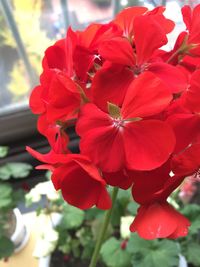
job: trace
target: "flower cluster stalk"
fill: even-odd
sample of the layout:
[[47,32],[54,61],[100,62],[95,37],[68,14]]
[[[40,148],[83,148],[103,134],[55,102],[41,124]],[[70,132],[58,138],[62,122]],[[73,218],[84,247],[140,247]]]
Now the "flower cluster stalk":
[[107,211],[105,214],[104,221],[102,225],[102,227],[100,233],[99,233],[97,241],[95,247],[91,260],[89,267],[96,267],[97,262],[98,260],[99,254],[101,247],[103,241],[109,224],[112,214],[113,209],[118,192],[118,188],[116,187],[113,188],[112,197],[112,208],[108,210]]

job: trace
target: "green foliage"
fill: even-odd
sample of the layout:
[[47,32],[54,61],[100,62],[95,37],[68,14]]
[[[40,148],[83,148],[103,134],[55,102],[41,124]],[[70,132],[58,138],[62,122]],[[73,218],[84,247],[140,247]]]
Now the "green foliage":
[[200,206],[196,204],[188,204],[181,209],[181,213],[187,217],[190,221],[191,225],[189,229],[189,235],[184,238],[180,239],[180,242],[181,252],[185,257],[187,261],[193,265],[193,266],[198,267],[200,266],[200,258],[199,254],[200,248],[200,241],[199,237],[200,227]]
[[127,207],[128,212],[133,216],[135,216],[137,214],[137,210],[139,206],[139,204],[138,204],[134,201],[133,201],[129,203]]
[[104,213],[104,211],[99,209],[95,207],[90,209],[89,209],[85,211],[85,219],[90,221],[95,219],[99,219],[103,217]]
[[198,267],[199,265],[200,267],[200,244],[197,243],[193,241],[194,242],[190,242],[190,244],[189,244],[187,249],[185,255],[188,261],[189,262],[193,264],[193,265]]
[[103,245],[100,252],[104,263],[109,267],[129,267],[131,263],[131,255],[127,250],[123,249],[121,249],[120,242],[120,241],[113,237],[112,237],[106,241]]
[[14,245],[12,241],[10,241],[10,239],[5,236],[4,236],[0,234],[0,260],[4,258],[8,258],[9,257],[13,254],[14,250]]
[[5,146],[0,146],[0,158],[2,158],[6,157],[8,153],[9,147]]
[[64,209],[63,210],[63,217],[60,226],[67,230],[71,229],[75,229],[79,228],[82,224],[84,219],[84,211],[81,210],[75,207],[69,205],[65,205]]
[[14,246],[12,241],[7,237],[7,233],[9,228],[9,222],[11,214],[12,209],[16,207],[18,202],[22,199],[23,195],[21,191],[22,190],[18,190],[14,191],[11,186],[10,184],[2,183],[0,183],[0,259],[9,257],[13,252],[14,250]]
[[76,236],[78,239],[82,248],[83,248],[81,257],[83,260],[86,259],[90,259],[94,248],[95,244],[92,233],[90,227],[82,227],[81,229],[76,232]]
[[4,165],[0,167],[0,179],[3,180],[7,180],[11,178],[23,178],[28,176],[30,172],[33,168],[30,164],[24,163],[14,162],[10,162],[12,163],[7,163]]
[[117,199],[115,203],[111,220],[111,222],[113,226],[117,226],[120,225],[120,218],[123,216],[125,216],[126,210],[127,207],[129,203],[131,198],[131,194],[130,190],[125,190],[119,189],[118,196],[117,194]]
[[167,267],[174,267],[178,266],[179,258],[178,253],[179,255],[179,249],[177,245],[174,241],[166,240],[154,240],[148,241],[140,238],[136,235],[132,235],[128,243],[127,250],[133,256],[132,259],[133,266],[142,267],[158,267],[162,266]]
[[11,207],[12,207],[12,189],[10,185],[6,184],[0,183],[0,210],[5,210]]
[[181,211],[181,213],[187,217],[191,222],[191,224],[189,234],[197,234],[199,232],[200,228],[200,206],[196,204],[187,204]]

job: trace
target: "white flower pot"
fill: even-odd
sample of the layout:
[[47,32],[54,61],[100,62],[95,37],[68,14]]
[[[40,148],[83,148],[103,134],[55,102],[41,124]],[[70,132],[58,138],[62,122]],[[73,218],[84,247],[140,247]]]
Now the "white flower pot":
[[14,214],[16,219],[16,225],[15,230],[10,239],[11,239],[14,244],[15,249],[14,250],[15,254],[16,253],[22,250],[26,245],[29,239],[30,234],[25,224],[24,225],[24,220],[22,215],[19,209],[17,208],[16,207],[13,211]]

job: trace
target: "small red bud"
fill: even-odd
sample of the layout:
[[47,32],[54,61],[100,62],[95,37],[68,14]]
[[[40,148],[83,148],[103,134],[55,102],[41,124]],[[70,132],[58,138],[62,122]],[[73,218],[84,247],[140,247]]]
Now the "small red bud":
[[124,240],[122,241],[120,246],[122,250],[125,250],[128,242],[127,240]]
[[70,260],[70,256],[66,254],[63,256],[63,260],[66,262]]

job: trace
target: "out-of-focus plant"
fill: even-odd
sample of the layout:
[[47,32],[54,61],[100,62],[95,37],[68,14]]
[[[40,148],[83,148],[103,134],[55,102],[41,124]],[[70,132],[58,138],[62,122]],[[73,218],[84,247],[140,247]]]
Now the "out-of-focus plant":
[[[13,162],[11,163],[7,163],[0,166],[0,259],[7,258],[13,254],[14,250],[14,245],[11,240],[11,236],[15,228],[15,218],[12,211],[17,205],[21,201],[23,200],[24,196],[23,190],[19,189],[18,190],[14,190],[11,185],[6,181],[12,178],[22,178],[27,176],[32,168],[32,166],[25,163]],[[8,152],[8,146],[0,146],[0,158],[6,157]]]
[[[132,201],[130,191],[120,190],[117,198],[113,217],[110,224],[109,229],[100,252],[101,260],[106,267],[129,267],[137,265],[139,267],[158,267],[162,265],[166,267],[173,267],[178,266],[180,255],[185,256],[186,260],[195,267],[200,266],[199,257],[197,252],[200,248],[199,232],[200,228],[200,206],[193,204],[184,205],[179,198],[179,188],[168,201],[177,209],[179,209],[183,214],[189,218],[192,224],[190,233],[188,237],[177,240],[143,240],[135,234],[131,234],[128,229],[133,219],[137,212],[138,204]],[[47,256],[56,250],[62,252],[64,260],[74,264],[77,260],[82,262],[89,260],[96,240],[103,217],[103,212],[95,208],[83,211],[71,206],[64,202],[60,194],[56,192],[50,182],[46,182],[36,185],[26,196],[26,201],[28,205],[39,202],[45,194],[47,199],[44,206],[39,206],[37,212],[39,216],[49,216],[51,224],[51,229],[47,226],[41,234],[34,252],[35,257]],[[60,214],[60,218],[55,225],[53,220],[55,213]]]
[[[26,0],[28,1],[13,0],[13,12],[15,20],[21,36],[29,58],[32,66],[38,75],[41,71],[41,58],[47,46],[50,45],[50,40],[47,36],[46,32],[41,29],[40,23],[42,2],[41,0],[36,1]],[[8,86],[8,90],[12,92],[13,96],[13,102],[19,99],[21,100],[23,96],[26,96],[29,91],[30,87],[27,76],[26,71],[21,59],[16,61],[10,74],[11,80]],[[3,44],[16,48],[16,43],[9,32],[9,36],[6,32],[6,37]]]

